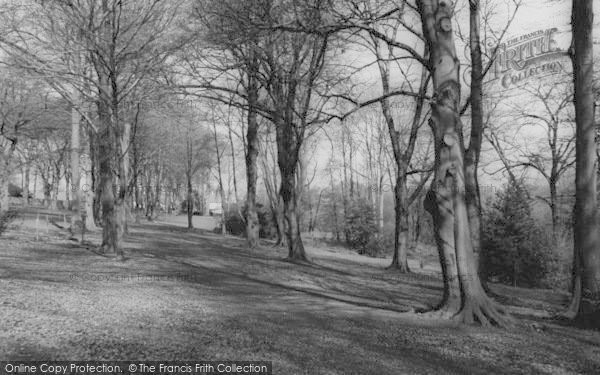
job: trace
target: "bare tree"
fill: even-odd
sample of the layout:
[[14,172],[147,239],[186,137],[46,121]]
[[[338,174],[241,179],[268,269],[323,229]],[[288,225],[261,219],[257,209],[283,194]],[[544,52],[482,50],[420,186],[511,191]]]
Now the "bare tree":
[[[103,225],[103,235],[102,250],[114,253],[122,259],[121,240],[125,226],[126,202],[129,183],[128,179],[129,123],[123,119],[123,103],[149,75],[157,73],[180,40],[173,30],[173,20],[179,9],[180,2],[166,4],[159,0],[140,3],[135,1],[109,0],[96,1],[82,0],[71,2],[25,2],[21,11],[13,13],[23,19],[10,19],[12,31],[0,40],[4,49],[24,67],[45,77],[51,86],[65,98],[73,100],[71,93],[74,88],[89,101],[97,104],[97,133],[99,180],[96,188],[101,194]],[[64,61],[64,56],[83,55],[89,70],[77,72],[69,68],[72,60]],[[92,127],[94,122],[81,108],[74,106]],[[117,183],[118,189],[112,190]]]
[[[245,211],[246,233],[248,247],[253,248],[257,246],[259,237],[259,225],[256,204],[256,196],[258,172],[259,133],[259,105],[261,85],[258,79],[260,69],[257,50],[260,46],[260,36],[263,32],[256,25],[266,18],[265,11],[269,6],[270,0],[254,2],[248,1],[207,1],[195,7],[194,18],[202,24],[196,32],[198,36],[192,48],[188,50],[183,58],[192,82],[183,82],[177,85],[187,93],[214,100],[243,109],[246,114],[246,132],[244,136],[247,187]],[[237,193],[237,181],[233,182]]]
[[573,0],[572,5],[572,24],[573,34],[571,54],[573,65],[575,94],[576,128],[576,200],[574,210],[574,275],[573,298],[567,315],[578,319],[585,324],[600,327],[600,313],[597,302],[600,298],[600,240],[598,226],[598,216],[596,183],[597,147],[597,131],[594,119],[594,97],[593,88],[594,68],[593,45],[593,0]]
[[495,324],[505,325],[508,317],[501,314],[502,310],[486,295],[477,272],[475,260],[465,193],[464,146],[462,142],[460,112],[460,82],[459,65],[456,53],[452,23],[455,4],[448,0],[437,1],[429,0],[420,0],[417,4],[429,50],[429,62],[432,73],[434,93],[430,123],[435,143],[435,175],[426,199],[426,207],[433,217],[435,234],[441,261],[444,279],[444,298],[434,314],[467,323],[478,322],[483,325]]
[[16,70],[11,69],[0,72],[0,162],[0,213],[8,210],[8,186],[10,177],[16,167],[16,153],[19,142],[32,137],[36,134],[47,133],[45,126],[36,121],[41,116],[46,113],[43,106],[47,98],[44,86],[35,80],[19,78]]
[[[559,201],[558,186],[561,179],[564,175],[574,164],[575,140],[571,111],[572,93],[556,89],[563,85],[555,84],[549,87],[539,86],[534,90],[529,90],[530,96],[543,110],[537,113],[529,109],[519,108],[518,111],[525,120],[526,125],[540,125],[544,133],[543,144],[547,145],[548,150],[541,149],[535,150],[526,150],[523,154],[525,161],[518,162],[517,166],[531,168],[538,172],[547,183],[550,194],[549,198],[539,197],[550,207],[553,233],[556,236],[559,218]],[[524,144],[523,148],[530,148]]]
[[227,204],[228,200],[226,198],[223,179],[223,169],[222,171],[223,157],[225,152],[225,148],[223,140],[221,139],[217,130],[217,121],[213,111],[213,116],[212,120],[214,148],[216,156],[216,174],[218,185],[219,193],[221,200],[222,213],[221,220],[221,233],[226,235],[226,230],[225,221],[228,214],[228,209]]
[[283,203],[278,191],[280,184],[280,173],[277,166],[277,151],[273,131],[269,131],[269,127],[265,125],[263,138],[260,143],[261,147],[259,155],[263,184],[265,188],[270,209],[276,229],[276,241],[275,246],[281,246],[285,245],[285,224],[283,216]]

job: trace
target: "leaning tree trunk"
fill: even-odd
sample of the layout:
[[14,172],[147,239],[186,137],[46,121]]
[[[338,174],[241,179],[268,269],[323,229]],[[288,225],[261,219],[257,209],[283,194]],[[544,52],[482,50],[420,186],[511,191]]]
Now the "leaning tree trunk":
[[593,0],[573,0],[572,14],[573,44],[572,58],[574,77],[576,124],[576,192],[574,230],[574,296],[570,311],[583,325],[600,327],[600,249],[600,235],[598,226],[596,172],[597,159],[596,130],[594,122],[594,104],[593,81],[594,74],[593,57]]
[[257,212],[256,201],[256,189],[258,173],[257,172],[257,163],[259,150],[258,147],[258,125],[256,107],[258,100],[258,89],[255,77],[255,71],[250,68],[249,75],[248,100],[249,107],[247,121],[247,131],[246,138],[247,142],[246,165],[247,186],[246,209],[246,230],[247,242],[249,249],[258,246],[260,225]]
[[425,36],[430,52],[429,61],[433,76],[434,100],[431,104],[432,109],[430,123],[434,138],[435,150],[434,177],[428,194],[427,207],[434,220],[434,230],[443,271],[444,287],[444,298],[434,315],[467,323],[492,324],[503,325],[508,321],[496,305],[486,294],[477,275],[465,195],[464,156],[464,146],[460,135],[461,125],[459,113],[460,95],[460,63],[457,57],[452,28],[454,5],[451,1],[422,0],[418,2]]

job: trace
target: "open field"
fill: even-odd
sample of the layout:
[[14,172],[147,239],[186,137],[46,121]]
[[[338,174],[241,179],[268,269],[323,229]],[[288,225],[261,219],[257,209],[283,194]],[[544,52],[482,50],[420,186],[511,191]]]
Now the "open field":
[[[68,240],[67,232],[54,225],[39,230],[35,241],[35,218],[21,215],[0,240],[0,357],[13,360],[71,360],[75,359],[116,360],[273,360],[274,374],[600,374],[600,332],[586,331],[536,317],[547,311],[558,311],[567,299],[566,295],[544,290],[518,289],[493,285],[493,289],[520,319],[516,327],[510,330],[455,326],[451,323],[424,319],[406,311],[433,306],[441,297],[441,281],[426,265],[424,273],[402,275],[384,269],[389,260],[363,257],[339,248],[307,248],[313,264],[299,265],[283,261],[286,250],[265,245],[256,251],[247,250],[242,239],[216,235],[205,229],[185,230],[178,219],[131,226],[125,245],[127,258],[123,263]],[[99,232],[88,237],[93,245],[99,242]],[[200,224],[212,225],[207,218],[198,218]]]

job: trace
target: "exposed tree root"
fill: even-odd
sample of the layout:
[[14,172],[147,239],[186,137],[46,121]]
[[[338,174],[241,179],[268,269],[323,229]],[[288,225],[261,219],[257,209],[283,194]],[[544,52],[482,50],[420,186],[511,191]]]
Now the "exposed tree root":
[[283,260],[290,263],[292,263],[302,265],[308,265],[313,263],[309,260],[309,258],[304,255],[305,256],[301,256],[289,257],[289,256]]
[[503,328],[508,328],[513,326],[515,322],[513,318],[508,314],[505,308],[499,305],[485,296],[483,300],[477,299],[471,299],[465,303],[460,308],[460,301],[456,300],[452,301],[445,301],[431,310],[421,312],[418,314],[426,318],[446,320],[451,320],[460,324],[474,325],[476,324],[485,327],[493,326]]
[[581,303],[582,297],[582,284],[581,275],[577,274],[573,280],[573,293],[567,310],[557,314],[556,319],[563,319],[572,320],[576,318]]
[[476,323],[485,327],[494,326],[502,328],[507,328],[514,325],[514,320],[504,311],[506,310],[489,299],[483,303],[469,303],[465,304],[459,313],[455,315],[452,319],[458,322],[471,325]]
[[395,260],[387,267],[385,268],[388,270],[396,270],[401,273],[411,273],[411,271],[407,263],[400,264],[397,260]]

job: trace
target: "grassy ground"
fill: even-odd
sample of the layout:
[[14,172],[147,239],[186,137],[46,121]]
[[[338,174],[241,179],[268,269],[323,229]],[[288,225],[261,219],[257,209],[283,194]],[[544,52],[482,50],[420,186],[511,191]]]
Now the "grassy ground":
[[[208,360],[273,360],[275,374],[600,374],[600,333],[582,330],[535,318],[543,312],[558,310],[567,296],[548,291],[492,287],[520,318],[520,324],[513,330],[484,329],[422,319],[402,311],[434,305],[441,297],[441,280],[429,272],[405,276],[384,269],[389,260],[365,258],[337,248],[308,248],[313,265],[296,265],[283,261],[285,250],[266,246],[249,252],[241,239],[219,236],[202,229],[187,231],[181,219],[132,226],[126,242],[127,260],[123,263],[98,254],[69,240],[66,232],[51,224],[46,228],[44,219],[39,222],[36,241],[35,218],[30,215],[17,220],[0,240],[0,358],[15,360],[37,359]],[[200,218],[198,223],[209,227],[212,223]],[[96,243],[100,240],[97,233],[88,238]]]

